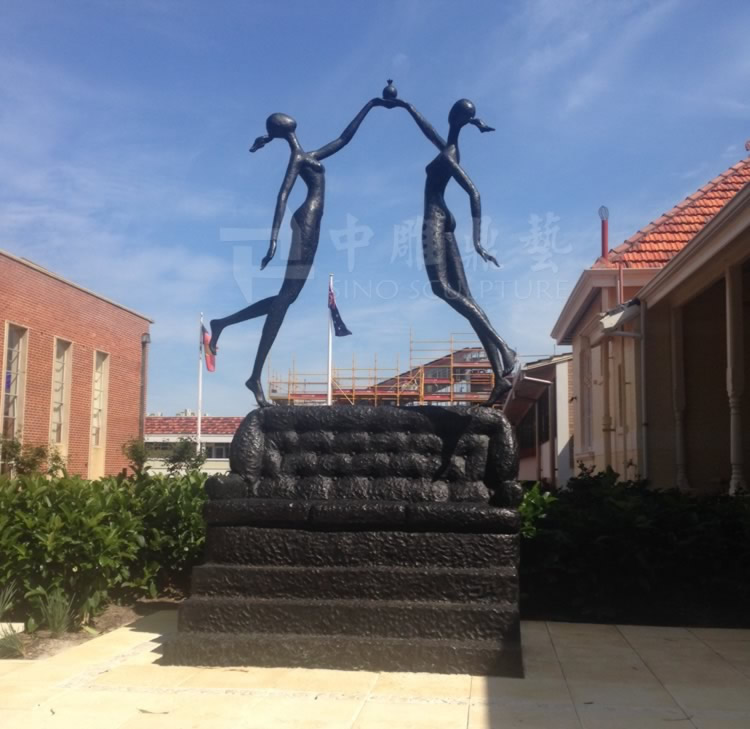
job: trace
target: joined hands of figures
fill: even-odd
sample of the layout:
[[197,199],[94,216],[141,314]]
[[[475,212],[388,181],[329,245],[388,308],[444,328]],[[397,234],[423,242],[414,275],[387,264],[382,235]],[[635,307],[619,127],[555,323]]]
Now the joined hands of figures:
[[383,107],[388,109],[392,109],[398,106],[403,107],[405,106],[405,102],[397,99],[385,99],[378,97],[372,99],[373,106],[378,106]]

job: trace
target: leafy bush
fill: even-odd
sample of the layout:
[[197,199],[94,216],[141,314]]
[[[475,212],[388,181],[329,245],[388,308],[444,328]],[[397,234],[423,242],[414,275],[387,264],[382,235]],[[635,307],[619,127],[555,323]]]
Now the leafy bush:
[[204,483],[205,475],[195,470],[180,477],[154,475],[133,479],[131,493],[142,520],[142,543],[138,559],[141,569],[141,585],[152,597],[169,586],[186,587],[191,568],[200,560],[205,536],[205,531],[202,510],[205,499]]
[[75,623],[86,622],[108,599],[128,592],[157,594],[157,588],[180,578],[199,557],[204,531],[201,513],[203,500],[202,474],[190,474],[178,478],[144,475],[131,479],[108,477],[93,482],[74,477],[48,479],[38,475],[20,476],[14,479],[0,477],[0,587],[14,583],[25,598],[13,609],[23,620],[29,611],[42,618],[44,601],[54,594],[67,595]]
[[64,459],[56,448],[45,445],[39,445],[21,444],[17,439],[1,438],[0,443],[0,452],[4,464],[16,475],[25,475],[37,473],[43,473],[49,475],[66,475],[66,464]]
[[182,437],[178,440],[173,449],[164,459],[169,475],[176,475],[182,473],[187,473],[200,470],[206,460],[204,451],[198,450],[195,439]]
[[521,537],[532,538],[536,535],[539,522],[544,519],[552,503],[558,499],[549,491],[543,492],[540,483],[534,483],[531,487],[524,492],[524,499],[519,507],[519,511],[521,518]]
[[48,593],[42,591],[40,603],[41,614],[44,623],[51,632],[53,636],[58,636],[64,633],[70,628],[73,623],[73,607],[72,602],[59,587]]
[[138,438],[132,438],[124,443],[122,447],[122,453],[128,459],[129,464],[135,475],[140,475],[148,471],[147,461],[149,460],[149,455],[145,440]]
[[[0,658],[14,658],[23,657],[25,652],[25,647],[22,639],[18,633],[11,627],[3,625],[0,629]],[[0,622],[3,622],[5,617],[9,614],[13,606],[16,594],[16,590],[14,585],[8,583],[0,592]]]
[[567,489],[556,492],[556,499],[545,505],[544,519],[538,519],[540,508],[538,495],[528,491],[522,510],[536,514],[532,530],[524,533],[522,543],[521,577],[523,608],[527,617],[658,622],[711,622],[713,616],[723,622],[743,622],[750,613],[750,496],[700,496],[675,490],[649,489],[644,482],[617,482],[617,474],[610,470],[596,475],[587,470],[569,482]]

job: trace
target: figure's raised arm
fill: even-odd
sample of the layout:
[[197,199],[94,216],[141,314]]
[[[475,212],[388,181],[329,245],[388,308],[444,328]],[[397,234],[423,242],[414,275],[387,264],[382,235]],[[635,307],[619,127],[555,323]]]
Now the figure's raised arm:
[[318,160],[323,160],[339,151],[350,142],[356,132],[364,119],[371,109],[376,106],[385,106],[388,104],[382,99],[375,99],[368,101],[360,111],[344,130],[338,138],[310,154]]
[[261,263],[261,270],[263,270],[273,257],[275,255],[279,232],[283,219],[286,208],[288,198],[299,172],[299,161],[293,156],[287,168],[277,199],[272,226],[271,238],[268,251]]
[[441,151],[445,149],[446,145],[445,141],[419,111],[411,104],[396,98],[391,103],[395,106],[406,109],[410,114],[426,137]]

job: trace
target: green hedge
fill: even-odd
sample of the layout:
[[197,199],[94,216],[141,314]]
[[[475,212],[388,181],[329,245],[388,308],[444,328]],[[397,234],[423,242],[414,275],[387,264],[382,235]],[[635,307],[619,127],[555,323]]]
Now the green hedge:
[[[700,497],[675,491],[653,490],[640,483],[616,483],[616,473],[585,474],[571,481],[568,489],[549,494],[537,487],[527,490],[522,507],[521,609],[525,618],[682,624],[750,625],[750,495]],[[71,599],[78,621],[85,621],[109,599],[146,595],[155,597],[174,587],[187,588],[190,568],[200,560],[204,538],[203,512],[205,475],[195,472],[178,478],[145,474],[130,478],[107,478],[92,482],[72,477],[53,479],[28,475],[11,480],[0,477],[0,587],[16,586],[15,619],[42,615],[43,597],[61,590]]]
[[568,488],[546,497],[537,487],[527,492],[522,511],[524,522],[521,567],[522,613],[527,617],[574,620],[692,624],[723,624],[750,625],[750,494],[699,496],[674,490],[657,490],[636,482],[616,483],[617,475],[611,471],[599,474],[584,473],[569,483]]
[[173,583],[182,583],[191,566],[199,559],[204,537],[202,514],[204,476],[198,472],[179,477],[168,477],[144,474],[133,478],[104,478],[93,482],[75,477],[47,478],[37,475],[26,475],[14,479],[0,478],[0,586],[13,585],[22,599],[16,601],[13,611],[20,620],[39,612],[41,596],[61,589],[71,600],[78,619],[84,622],[109,599],[127,592],[154,596]]

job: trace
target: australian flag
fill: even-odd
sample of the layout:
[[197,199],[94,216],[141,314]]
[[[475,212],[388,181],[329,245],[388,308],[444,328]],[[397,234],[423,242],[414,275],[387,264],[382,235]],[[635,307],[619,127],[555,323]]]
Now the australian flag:
[[328,304],[335,335],[336,337],[351,335],[352,333],[345,325],[338,310],[332,285],[329,280]]

